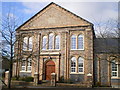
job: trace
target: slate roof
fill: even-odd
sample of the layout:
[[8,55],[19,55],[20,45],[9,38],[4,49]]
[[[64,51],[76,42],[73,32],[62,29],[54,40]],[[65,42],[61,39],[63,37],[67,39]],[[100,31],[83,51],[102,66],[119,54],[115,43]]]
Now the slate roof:
[[95,53],[120,53],[120,47],[119,49],[120,45],[119,43],[120,39],[120,38],[95,38],[94,41],[94,47]]

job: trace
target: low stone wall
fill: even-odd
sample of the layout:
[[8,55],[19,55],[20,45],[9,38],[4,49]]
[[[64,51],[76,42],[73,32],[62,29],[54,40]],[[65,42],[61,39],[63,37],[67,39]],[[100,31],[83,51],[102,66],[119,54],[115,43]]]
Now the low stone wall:
[[56,86],[63,87],[89,87],[91,86],[87,83],[83,84],[74,84],[62,83],[57,83]]
[[111,86],[114,88],[120,88],[120,79],[111,79]]
[[26,85],[31,86],[35,85],[34,84],[34,82],[30,82],[20,81],[12,81],[12,86],[28,86]]

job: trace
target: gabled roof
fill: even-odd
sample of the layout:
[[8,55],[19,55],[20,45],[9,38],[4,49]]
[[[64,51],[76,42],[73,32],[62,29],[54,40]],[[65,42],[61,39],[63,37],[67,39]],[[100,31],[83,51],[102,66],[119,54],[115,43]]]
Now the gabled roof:
[[32,17],[20,26],[15,30],[17,30],[24,26],[33,19],[41,13],[46,9],[52,5],[56,5],[55,6],[60,8],[64,11],[69,13],[75,17],[80,19],[89,24],[90,25],[94,25],[92,23],[84,19],[73,13],[60,6],[59,5],[52,2],[44,8]]

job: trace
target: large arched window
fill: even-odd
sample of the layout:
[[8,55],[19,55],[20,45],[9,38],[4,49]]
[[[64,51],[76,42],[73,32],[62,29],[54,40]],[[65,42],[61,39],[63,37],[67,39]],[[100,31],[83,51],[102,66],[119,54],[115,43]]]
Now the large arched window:
[[55,49],[60,49],[60,36],[58,34],[55,38]]
[[77,58],[73,57],[71,59],[71,72],[76,72],[76,59]]
[[44,36],[42,40],[42,49],[45,50],[47,49],[47,36]]
[[111,64],[111,73],[112,75],[110,76],[114,77],[118,77],[118,66],[115,61],[114,59]]
[[28,37],[24,37],[23,42],[23,50],[27,50],[28,41]]
[[84,49],[84,39],[83,35],[79,35],[78,38],[78,49]]
[[53,49],[53,48],[54,40],[53,42],[54,38],[54,34],[52,33],[50,34],[49,35],[49,49]]
[[77,36],[73,35],[71,37],[71,49],[77,49],[76,46],[76,37]]
[[83,70],[84,68],[84,59],[81,57],[79,57],[78,60],[78,71],[79,73],[85,71]]
[[29,40],[29,50],[32,50],[32,37],[30,37]]

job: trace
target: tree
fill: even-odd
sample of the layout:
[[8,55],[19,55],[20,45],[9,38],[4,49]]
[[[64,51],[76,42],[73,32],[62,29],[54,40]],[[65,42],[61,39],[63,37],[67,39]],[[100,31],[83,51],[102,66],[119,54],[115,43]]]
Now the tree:
[[95,24],[96,22],[95,27],[96,37],[99,38],[119,38],[119,29],[118,20],[116,19],[111,19],[110,17],[110,19],[103,23],[104,22],[98,21],[95,20]]
[[8,59],[10,63],[9,72],[9,77],[8,88],[11,88],[11,83],[12,73],[12,69],[14,58],[14,46],[17,40],[15,37],[16,35],[16,31],[14,30],[18,27],[19,23],[20,20],[17,18],[12,14],[11,14],[10,10],[5,17],[2,17],[2,25],[1,23],[2,30],[0,31],[2,35],[2,42],[4,43],[4,47],[2,47],[2,55],[7,56]]

